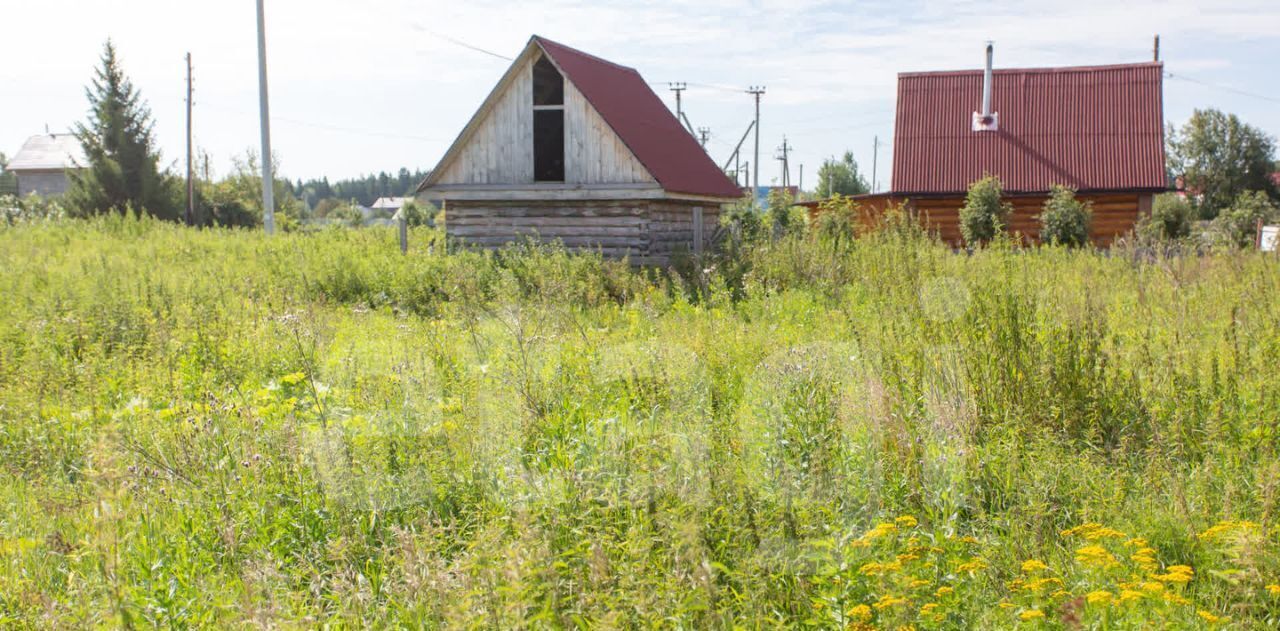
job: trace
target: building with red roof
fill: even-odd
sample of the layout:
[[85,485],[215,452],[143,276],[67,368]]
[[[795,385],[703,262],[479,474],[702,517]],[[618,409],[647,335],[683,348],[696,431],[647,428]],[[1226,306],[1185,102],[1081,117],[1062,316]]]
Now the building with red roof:
[[569,247],[596,249],[611,257],[630,256],[634,262],[663,263],[677,250],[699,251],[717,224],[720,208],[743,195],[635,70],[534,35],[418,190],[421,197],[444,204],[448,236],[461,243],[492,248],[528,237],[560,242]]
[[1163,67],[1159,62],[1101,66],[901,73],[899,77],[891,192],[862,197],[863,208],[874,212],[893,204],[906,204],[916,210],[945,241],[960,243],[958,215],[970,184],[988,174],[997,175],[1014,210],[1008,229],[1033,240],[1039,231],[1038,217],[1053,184],[1076,188],[1078,197],[1093,203],[1092,239],[1102,246],[1131,231],[1142,212],[1149,212],[1154,195],[1169,189],[1165,163],[1162,93]]

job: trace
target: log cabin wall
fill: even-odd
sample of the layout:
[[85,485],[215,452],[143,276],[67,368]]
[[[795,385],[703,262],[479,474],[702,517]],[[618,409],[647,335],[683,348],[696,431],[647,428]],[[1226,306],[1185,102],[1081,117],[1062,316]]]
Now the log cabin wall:
[[660,265],[668,263],[673,253],[694,250],[694,208],[702,208],[703,225],[702,238],[707,244],[719,220],[719,204],[674,200],[595,200],[559,201],[449,201],[445,211],[446,232],[451,241],[466,246],[494,249],[529,238],[544,242],[560,242],[569,249],[599,251],[607,258],[629,257],[633,263]]
[[[1133,230],[1142,215],[1150,212],[1153,197],[1152,193],[1080,193],[1076,199],[1092,203],[1093,214],[1089,237],[1096,246],[1107,247]],[[959,211],[965,201],[965,195],[932,197],[903,197],[892,195],[876,195],[857,200],[865,221],[872,221],[883,213],[888,207],[906,202],[941,240],[955,247],[964,246],[959,224]],[[1018,233],[1026,243],[1037,243],[1040,228],[1039,217],[1048,198],[1046,194],[1007,196],[1004,201],[1014,206],[1007,229],[1011,233]]]

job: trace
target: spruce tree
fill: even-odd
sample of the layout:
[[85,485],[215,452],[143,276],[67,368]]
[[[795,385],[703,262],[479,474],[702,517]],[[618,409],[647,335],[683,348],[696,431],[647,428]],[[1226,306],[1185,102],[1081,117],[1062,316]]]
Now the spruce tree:
[[113,44],[109,41],[105,44],[100,66],[85,92],[90,104],[89,121],[77,125],[75,131],[88,161],[86,168],[73,175],[67,201],[71,209],[81,216],[123,211],[128,209],[172,220],[179,219],[180,193],[177,180],[159,170],[160,153],[154,146],[153,125],[149,108],[133,84],[123,73]]

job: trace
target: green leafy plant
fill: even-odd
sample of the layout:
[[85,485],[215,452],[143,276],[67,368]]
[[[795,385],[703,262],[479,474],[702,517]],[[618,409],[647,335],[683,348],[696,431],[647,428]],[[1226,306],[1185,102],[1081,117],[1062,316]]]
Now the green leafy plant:
[[1004,232],[1012,206],[1002,201],[1002,186],[997,176],[988,175],[972,183],[969,187],[965,202],[959,212],[959,216],[961,232],[966,244],[973,247],[985,244]]
[[1150,214],[1140,218],[1136,229],[1139,236],[1149,241],[1176,241],[1190,236],[1195,216],[1194,208],[1185,198],[1175,193],[1165,193],[1154,197]]
[[1083,247],[1089,243],[1089,235],[1092,218],[1092,203],[1077,201],[1074,189],[1056,185],[1051,188],[1050,194],[1039,217],[1040,223],[1040,241],[1053,245],[1064,245],[1070,247]]
[[1229,207],[1222,211],[1212,224],[1212,231],[1221,242],[1240,247],[1248,247],[1255,244],[1259,222],[1264,224],[1277,220],[1280,210],[1267,194],[1261,191],[1247,191],[1239,195]]

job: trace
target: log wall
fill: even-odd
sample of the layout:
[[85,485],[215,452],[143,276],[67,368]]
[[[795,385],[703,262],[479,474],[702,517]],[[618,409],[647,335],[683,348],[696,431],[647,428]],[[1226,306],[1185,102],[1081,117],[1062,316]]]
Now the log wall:
[[[1099,247],[1106,247],[1132,231],[1141,215],[1150,212],[1153,195],[1148,193],[1081,193],[1076,199],[1092,203],[1093,214],[1090,235],[1092,242]],[[908,198],[891,195],[875,195],[857,200],[864,215],[864,221],[873,221],[888,207],[904,203],[917,212],[922,221],[945,242],[958,247],[964,245],[959,225],[959,211],[965,201],[964,196]],[[1019,234],[1027,243],[1037,243],[1040,226],[1039,217],[1048,195],[1014,195],[1004,199],[1014,207],[1007,228],[1009,232]]]
[[666,264],[674,252],[694,250],[694,207],[703,208],[703,244],[708,243],[719,220],[719,206],[711,203],[673,200],[597,200],[561,201],[450,201],[445,208],[446,232],[450,240],[461,245],[493,249],[528,238],[544,242],[559,242],[571,249],[598,250],[607,258],[629,257],[636,264]]

